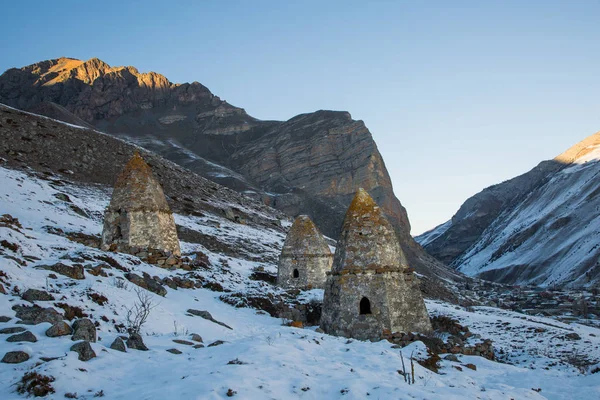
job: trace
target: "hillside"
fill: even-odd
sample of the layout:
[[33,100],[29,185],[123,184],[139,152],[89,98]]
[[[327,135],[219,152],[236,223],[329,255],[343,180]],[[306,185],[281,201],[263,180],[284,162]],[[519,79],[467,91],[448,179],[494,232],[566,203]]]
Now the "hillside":
[[307,214],[312,218],[323,233],[334,238],[338,235],[345,210],[358,187],[364,187],[381,206],[394,225],[411,266],[427,276],[432,274],[455,280],[462,278],[425,253],[412,239],[406,211],[394,194],[388,172],[370,132],[362,121],[353,120],[348,112],[322,110],[294,117],[287,121],[261,121],[216,96],[198,82],[175,84],[162,75],[153,72],[141,73],[134,67],[112,67],[96,58],[85,61],[67,58],[41,62],[21,68],[10,69],[0,76],[0,102],[16,108],[37,112],[71,123],[78,119],[104,132],[126,138],[216,182],[253,197],[292,216]]
[[545,286],[590,287],[600,283],[600,179],[600,133],[596,133],[571,148],[551,161],[544,161],[528,173],[486,189],[466,201],[450,221],[417,238],[428,252],[466,274],[500,282],[514,284],[532,284]]
[[[282,320],[260,310],[247,307],[247,301],[260,296],[273,299],[280,297],[309,304],[322,298],[322,289],[292,295],[254,277],[256,271],[275,272],[274,260],[285,237],[277,229],[238,224],[210,211],[203,216],[175,214],[177,224],[223,243],[237,252],[225,252],[183,239],[182,253],[193,258],[202,252],[209,264],[191,271],[162,269],[145,263],[130,255],[109,253],[76,241],[82,237],[98,237],[102,225],[101,216],[110,196],[104,188],[53,179],[47,175],[0,167],[0,204],[4,214],[0,224],[2,284],[8,294],[0,294],[0,329],[22,327],[35,335],[36,342],[0,341],[0,356],[9,351],[23,351],[31,358],[20,364],[0,364],[0,397],[7,399],[23,398],[16,393],[19,380],[28,371],[55,378],[51,385],[56,392],[48,398],[65,398],[65,394],[81,399],[102,396],[113,399],[161,399],[166,397],[228,399],[300,398],[305,399],[337,398],[352,399],[372,398],[483,399],[562,399],[569,398],[594,399],[600,395],[600,374],[589,374],[599,360],[600,330],[486,307],[467,309],[439,301],[426,301],[430,314],[452,316],[473,332],[465,344],[476,344],[484,338],[492,338],[500,363],[476,356],[449,357],[441,361],[439,373],[435,373],[415,362],[415,384],[409,385],[398,371],[402,369],[401,353],[408,364],[411,356],[418,360],[427,359],[424,343],[417,341],[401,349],[386,340],[374,343],[334,337],[317,332],[315,326],[300,329],[282,325]],[[66,305],[83,313],[96,324],[97,341],[90,345],[96,357],[84,362],[70,348],[75,342],[69,336],[47,337],[48,322],[31,325],[18,324],[15,311],[33,304],[63,313]],[[164,286],[164,297],[146,291],[154,307],[141,333],[148,352],[127,348],[126,353],[110,348],[111,343],[124,333],[127,311],[137,301],[136,286],[126,278],[127,274],[145,275]],[[76,280],[47,270],[45,266],[58,264],[83,265],[84,279]],[[44,290],[56,300],[24,300],[26,289]],[[210,312],[212,321],[193,314],[194,310]]]

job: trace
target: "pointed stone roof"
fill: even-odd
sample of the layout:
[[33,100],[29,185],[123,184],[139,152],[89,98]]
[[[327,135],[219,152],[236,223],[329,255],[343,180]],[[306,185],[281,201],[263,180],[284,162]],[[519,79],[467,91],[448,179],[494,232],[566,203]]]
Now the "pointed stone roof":
[[153,175],[151,169],[138,152],[136,151],[119,175],[116,182],[109,207],[109,210],[144,211],[158,211],[171,212],[165,196],[161,186],[157,179]]
[[329,247],[323,236],[308,215],[300,215],[295,220],[285,240],[282,252],[282,256],[291,255],[319,255],[330,256],[331,252]]
[[364,189],[359,188],[346,213],[336,251],[333,264],[332,271],[339,272],[345,269],[355,270],[360,269],[377,269],[387,267],[393,267],[397,268],[401,266],[407,268],[406,260],[400,246],[394,229],[372,197]]

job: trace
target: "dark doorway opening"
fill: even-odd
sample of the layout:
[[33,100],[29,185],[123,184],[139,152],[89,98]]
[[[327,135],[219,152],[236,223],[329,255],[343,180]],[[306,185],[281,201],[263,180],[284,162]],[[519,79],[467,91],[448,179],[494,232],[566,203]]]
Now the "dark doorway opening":
[[299,273],[298,269],[294,269],[293,273],[293,277],[295,278],[299,278]]
[[371,314],[371,307],[369,299],[365,297],[363,297],[360,302],[360,313],[361,315],[366,314]]

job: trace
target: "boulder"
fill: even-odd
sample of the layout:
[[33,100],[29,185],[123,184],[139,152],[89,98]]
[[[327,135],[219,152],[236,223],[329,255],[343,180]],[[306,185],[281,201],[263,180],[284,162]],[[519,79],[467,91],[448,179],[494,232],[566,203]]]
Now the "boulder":
[[145,351],[149,350],[144,343],[142,338],[139,334],[135,333],[134,333],[129,336],[129,337],[126,342],[129,349],[133,349]]
[[16,364],[21,363],[26,361],[30,358],[28,354],[22,351],[10,351],[12,352],[7,352],[4,356],[1,361],[3,363]]
[[159,295],[164,297],[167,293],[167,291],[160,283],[156,282],[153,278],[146,274],[142,277],[134,273],[128,273],[124,275],[128,280],[136,285]]
[[30,302],[39,301],[51,301],[55,300],[54,296],[43,290],[33,289],[28,289],[27,291],[23,293],[22,298],[22,299]]
[[70,351],[78,352],[78,359],[81,361],[87,361],[91,359],[96,357],[96,354],[88,341],[82,341],[71,346]]
[[22,332],[26,330],[24,327],[8,327],[10,328],[5,328],[0,330],[0,334],[12,334]]
[[7,342],[37,342],[37,339],[35,335],[29,331],[24,331],[26,332],[19,333],[11,336],[7,338]]
[[61,321],[54,324],[45,332],[46,336],[51,337],[57,337],[69,335],[73,332],[73,330],[69,325],[69,324],[64,321]]
[[73,267],[59,262],[53,265],[48,266],[44,265],[45,266],[39,266],[39,268],[47,269],[70,278],[80,280],[85,279],[84,269],[82,265],[78,264],[74,264]]
[[86,318],[82,318],[77,320],[73,323],[73,330],[74,332],[72,338],[73,341],[80,340],[84,340],[92,342],[96,342],[96,328],[94,324],[90,319]]
[[203,339],[202,338],[199,334],[194,333],[192,334],[191,335],[191,340],[196,342],[203,343]]
[[192,315],[199,316],[205,319],[227,328],[231,330],[233,330],[233,328],[222,322],[215,320],[212,316],[208,311],[191,309],[188,309],[187,312]]
[[36,325],[40,323],[47,322],[52,324],[59,322],[63,320],[63,315],[62,315],[52,308],[42,308],[36,305],[32,306],[17,305],[12,307],[13,310],[16,311],[16,317],[21,320],[22,324],[32,325]]
[[126,347],[124,341],[119,337],[117,337],[112,343],[110,346],[111,349],[123,352],[126,352]]

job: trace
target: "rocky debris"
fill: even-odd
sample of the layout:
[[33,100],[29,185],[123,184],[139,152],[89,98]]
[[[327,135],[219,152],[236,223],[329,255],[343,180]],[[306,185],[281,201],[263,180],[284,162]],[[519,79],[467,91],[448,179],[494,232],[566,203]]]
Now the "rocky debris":
[[68,277],[74,279],[80,280],[85,279],[85,277],[83,265],[77,264],[70,266],[60,262],[53,265],[47,266],[49,265],[42,265],[37,267],[39,268],[46,269],[54,272]]
[[29,331],[24,331],[26,332],[19,333],[11,336],[6,339],[7,342],[37,342],[37,339],[35,335]]
[[286,288],[325,288],[326,273],[330,271],[333,260],[333,256],[327,243],[308,215],[300,215],[295,220],[285,240],[279,260],[278,266],[277,285]]
[[167,293],[167,290],[161,285],[157,279],[156,280],[148,274],[144,272],[142,277],[134,273],[126,273],[125,276],[128,280],[136,285],[159,295],[164,297]]
[[565,335],[565,338],[569,340],[581,340],[581,336],[574,332]]
[[477,370],[476,365],[469,363],[467,364],[463,364],[463,366],[470,369],[475,371]]
[[3,285],[4,284],[0,283],[0,294],[7,294],[6,290]]
[[144,343],[142,338],[141,335],[137,334],[138,333],[134,333],[129,336],[129,337],[126,342],[129,349],[132,349],[145,351],[149,350]]
[[191,289],[199,287],[202,287],[200,281],[184,278],[177,276],[172,276],[170,277],[166,277],[161,280],[161,283],[175,290],[179,288],[187,289]]
[[110,346],[111,349],[123,352],[126,352],[126,348],[125,343],[120,337],[117,337],[112,343]]
[[78,359],[81,361],[87,361],[91,359],[96,357],[96,354],[92,348],[89,341],[83,341],[75,344],[71,346],[70,351],[74,351],[74,352],[78,353]]
[[213,342],[206,347],[213,347],[221,345],[227,342],[224,341],[222,340],[218,340],[214,342]]
[[[150,167],[137,151],[136,151],[119,175],[115,184],[110,203],[104,215],[104,224],[102,236],[102,249],[109,250],[114,245],[136,246],[142,248],[163,250],[179,256],[181,253],[174,219],[160,183],[154,176]],[[176,264],[177,260],[172,256],[163,262],[168,266]]]
[[59,322],[63,320],[63,316],[52,308],[42,308],[36,305],[30,306],[16,305],[11,308],[16,312],[16,318],[20,319],[24,324],[31,325],[36,325],[40,323],[47,322],[52,324]]
[[166,351],[171,353],[174,354],[181,354],[183,353],[179,350],[175,348],[170,348],[172,349],[167,349]]
[[8,316],[0,316],[0,323],[4,323],[9,322],[12,318]]
[[347,211],[337,246],[332,269],[327,278],[324,295],[320,327],[328,334],[364,340],[378,340],[385,336],[387,332],[431,332],[431,325],[425,304],[421,295],[417,278],[409,267],[393,227],[370,195],[360,187]]
[[450,354],[445,357],[444,356],[444,360],[455,362],[460,362],[459,358],[454,354]]
[[186,340],[178,339],[173,339],[173,342],[184,345],[188,345],[190,346],[194,345],[194,343]]
[[14,253],[16,253],[20,247],[20,246],[14,243],[11,243],[6,240],[1,240],[0,243],[0,247],[6,248]]
[[203,339],[202,338],[199,334],[194,333],[192,334],[191,335],[191,340],[196,342],[203,343]]
[[0,227],[5,227],[22,233],[21,230],[23,227],[17,218],[12,217],[10,214],[4,214],[0,216]]
[[73,332],[73,330],[65,321],[61,321],[54,324],[45,332],[46,336],[51,337],[57,337],[69,335]]
[[55,300],[54,296],[43,290],[33,289],[28,289],[27,291],[23,293],[22,298],[22,299],[30,302],[41,301],[51,301]]
[[24,327],[8,327],[10,328],[6,328],[0,329],[0,334],[12,334],[16,333],[23,332],[26,330]]
[[92,342],[96,342],[96,328],[94,324],[90,319],[86,318],[78,319],[73,323],[73,334],[71,339],[74,341],[83,340]]
[[199,316],[205,319],[227,328],[231,330],[233,330],[233,328],[222,322],[215,320],[212,316],[208,311],[198,310],[193,309],[189,309],[188,308],[187,313],[197,316]]
[[16,364],[21,363],[26,361],[31,357],[26,352],[22,351],[10,351],[5,354],[1,361],[3,363]]

